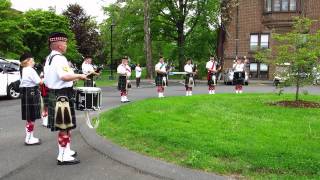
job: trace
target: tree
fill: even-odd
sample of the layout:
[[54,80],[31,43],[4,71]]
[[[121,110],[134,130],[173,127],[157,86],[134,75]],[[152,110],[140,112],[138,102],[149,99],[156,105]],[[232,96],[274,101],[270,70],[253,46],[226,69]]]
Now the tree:
[[2,56],[8,58],[18,58],[23,51],[29,49],[23,45],[23,35],[24,31],[21,29],[22,21],[22,17],[23,19],[22,13],[15,10],[11,9],[11,4],[9,0],[0,0],[0,56]]
[[77,63],[80,59],[80,55],[77,50],[73,32],[69,28],[69,23],[65,16],[60,15],[56,15],[53,11],[33,10],[29,10],[24,15],[24,24],[22,28],[25,31],[23,41],[25,45],[29,48],[31,52],[35,57],[38,62],[44,60],[49,53],[48,42],[48,36],[53,32],[65,32],[68,36],[68,49],[66,55],[67,58]]
[[181,71],[184,65],[185,57],[185,51],[184,53],[185,45],[185,41],[186,39],[194,29],[198,23],[200,17],[206,6],[208,1],[206,0],[199,1],[197,0],[160,0],[155,3],[159,11],[159,15],[163,17],[168,25],[175,28],[176,33],[171,35],[174,40],[176,40],[178,48],[178,54],[179,68]]
[[154,70],[152,62],[152,47],[151,42],[150,17],[150,0],[144,0],[144,36],[144,44],[146,61],[147,71],[147,77],[149,78],[153,78],[153,74]]
[[317,67],[318,61],[320,57],[320,31],[311,35],[310,28],[313,22],[313,21],[307,18],[299,17],[295,17],[294,20],[293,31],[285,34],[279,34],[273,33],[272,37],[275,41],[274,46],[270,49],[265,49],[261,50],[257,53],[256,58],[260,60],[274,65],[278,65],[289,64],[287,74],[290,80],[294,82],[296,87],[296,91],[295,100],[298,101],[299,99],[299,95],[300,87],[310,79],[312,79],[312,71],[314,67]]
[[63,15],[67,17],[70,23],[70,27],[73,32],[75,35],[77,46],[78,51],[84,56],[98,56],[101,54],[102,44],[98,30],[98,27],[96,23],[91,17],[86,14],[84,10],[80,5],[76,4],[72,4],[68,5],[67,10],[63,12]]

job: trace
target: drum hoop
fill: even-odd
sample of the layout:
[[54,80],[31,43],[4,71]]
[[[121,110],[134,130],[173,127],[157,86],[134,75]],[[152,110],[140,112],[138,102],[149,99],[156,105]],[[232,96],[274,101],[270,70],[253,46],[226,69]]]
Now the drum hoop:
[[101,88],[93,87],[78,87],[74,89],[78,92],[79,90],[79,92],[88,93],[101,93]]

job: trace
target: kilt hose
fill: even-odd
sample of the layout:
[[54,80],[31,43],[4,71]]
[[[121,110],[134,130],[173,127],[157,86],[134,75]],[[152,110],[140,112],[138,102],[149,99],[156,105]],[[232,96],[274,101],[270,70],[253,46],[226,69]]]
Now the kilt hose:
[[127,77],[125,76],[119,76],[118,81],[118,90],[122,91],[126,91],[127,89],[126,85],[127,87]]
[[[50,131],[68,130],[75,129],[76,127],[75,105],[74,91],[72,87],[68,88],[58,89],[49,89],[48,98],[48,126],[46,126],[52,130]],[[72,125],[73,123],[72,127],[70,127],[63,129],[60,128],[55,126],[57,119],[55,118],[56,110],[56,106],[57,98],[60,96],[64,96],[68,97],[69,101],[70,111],[72,119],[71,118]],[[65,122],[67,127],[67,123],[69,122]]]
[[[156,86],[168,86],[168,80],[166,74],[161,74],[157,73],[157,75],[155,79],[155,82]],[[166,78],[166,83],[164,83],[163,78]]]
[[24,87],[20,88],[21,98],[21,110],[22,120],[29,120],[34,121],[41,118],[41,103],[39,87],[37,86],[33,87]]

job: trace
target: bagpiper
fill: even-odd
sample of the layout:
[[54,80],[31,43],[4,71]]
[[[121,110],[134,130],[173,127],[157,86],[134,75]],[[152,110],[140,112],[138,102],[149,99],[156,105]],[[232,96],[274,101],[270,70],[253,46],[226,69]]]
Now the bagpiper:
[[161,55],[159,61],[155,66],[155,70],[156,74],[155,82],[157,89],[159,99],[160,98],[164,98],[164,88],[167,84],[167,66],[164,61],[164,59]]
[[93,79],[94,77],[92,76],[98,76],[101,74],[97,72],[96,72],[92,64],[92,58],[88,56],[88,57],[85,58],[83,63],[82,66],[82,73],[86,75],[87,75],[88,80],[85,80],[84,82],[84,86],[87,87],[94,87],[95,85],[94,79]]
[[41,144],[41,140],[35,137],[34,136],[34,125],[36,120],[41,118],[41,100],[39,88],[39,84],[43,84],[38,74],[33,68],[35,64],[33,57],[30,53],[25,53],[20,57],[21,67],[21,81],[20,85],[21,99],[21,106],[22,120],[26,121],[25,129],[26,133],[25,140],[25,145],[37,145]]
[[123,103],[130,102],[127,96],[128,96],[128,89],[131,88],[130,80],[129,79],[131,75],[131,69],[129,65],[128,64],[128,56],[127,58],[126,56],[122,58],[122,62],[117,68],[117,73],[119,74],[118,83],[118,89],[120,92],[121,100],[120,98],[121,103]]
[[57,159],[57,165],[70,165],[79,163],[81,162],[74,157],[78,154],[70,148],[71,140],[71,130],[76,128],[76,119],[74,105],[74,101],[73,80],[87,80],[86,75],[82,74],[75,74],[69,64],[67,58],[62,54],[66,53],[67,47],[67,41],[68,39],[66,34],[59,32],[54,32],[49,36],[48,40],[50,49],[53,51],[47,56],[44,68],[44,81],[48,89],[48,127],[53,131],[59,131],[58,136],[58,145],[59,151]]
[[215,94],[215,88],[217,80],[217,73],[220,69],[222,67],[217,67],[219,62],[215,61],[214,55],[210,56],[210,60],[206,63],[207,74],[208,86],[209,94]]
[[192,89],[194,86],[194,77],[196,73],[196,72],[194,68],[194,64],[193,66],[192,61],[191,59],[188,59],[186,65],[184,66],[184,70],[186,74],[185,79],[186,96],[192,96]]
[[234,76],[233,77],[233,82],[235,85],[235,91],[238,95],[239,92],[241,94],[243,91],[243,87],[242,87],[244,83],[245,77],[245,65],[248,61],[245,55],[244,57],[244,62],[242,62],[240,58],[236,57],[235,63],[233,65]]

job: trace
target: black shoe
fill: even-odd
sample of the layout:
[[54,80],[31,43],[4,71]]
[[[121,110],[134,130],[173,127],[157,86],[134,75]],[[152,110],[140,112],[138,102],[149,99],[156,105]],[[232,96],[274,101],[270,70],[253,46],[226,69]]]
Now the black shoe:
[[81,163],[80,162],[80,160],[75,159],[71,161],[59,161],[58,159],[57,164],[58,165],[73,165]]
[[39,142],[33,144],[29,144],[25,142],[25,146],[30,146],[41,145],[41,139],[39,139]]

